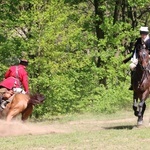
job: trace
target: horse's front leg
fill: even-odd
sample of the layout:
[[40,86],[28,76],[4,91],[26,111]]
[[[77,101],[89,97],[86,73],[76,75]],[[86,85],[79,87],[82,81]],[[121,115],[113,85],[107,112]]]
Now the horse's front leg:
[[139,109],[138,118],[137,125],[142,125],[143,123],[143,117],[146,107],[145,100],[142,100],[139,104]]
[[143,121],[143,118],[146,107],[145,101],[147,98],[149,94],[149,91],[148,90],[146,91],[142,94],[141,100],[139,104],[139,108],[138,117],[138,125],[142,125]]
[[25,122],[32,113],[33,109],[33,105],[32,104],[28,104],[27,108],[22,112],[22,121]]
[[141,102],[140,100],[139,107],[138,120],[138,125],[142,125],[143,121],[144,111],[145,113],[146,106],[145,102],[149,95],[149,90],[147,90],[143,93],[142,94],[140,98]]
[[139,111],[138,115],[139,117],[144,115],[145,109],[146,109],[146,105],[144,100],[142,100],[139,104]]

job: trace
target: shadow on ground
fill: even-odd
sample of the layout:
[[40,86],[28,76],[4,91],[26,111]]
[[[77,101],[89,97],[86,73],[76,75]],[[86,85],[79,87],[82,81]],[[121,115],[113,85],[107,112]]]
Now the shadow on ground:
[[118,126],[108,127],[103,127],[103,129],[110,130],[110,129],[119,130],[125,130],[123,129],[131,130],[137,126],[133,125],[120,125],[122,126]]

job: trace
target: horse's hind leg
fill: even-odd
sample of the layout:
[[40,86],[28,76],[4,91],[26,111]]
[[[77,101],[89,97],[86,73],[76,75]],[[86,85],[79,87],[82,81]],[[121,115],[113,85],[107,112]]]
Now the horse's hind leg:
[[134,115],[137,116],[138,116],[138,113],[140,112],[137,111],[138,107],[138,99],[136,95],[136,93],[134,93],[133,100],[133,105]]
[[136,100],[135,99],[133,105],[134,115],[137,116],[138,116],[138,112],[139,113],[137,109],[138,109],[137,105],[138,107],[138,101]]
[[142,118],[144,115],[144,113],[146,109],[146,103],[144,102],[142,110]]

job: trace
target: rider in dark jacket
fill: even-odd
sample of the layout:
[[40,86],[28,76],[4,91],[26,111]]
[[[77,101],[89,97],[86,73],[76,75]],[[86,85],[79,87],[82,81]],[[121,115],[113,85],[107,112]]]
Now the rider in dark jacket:
[[[148,27],[141,27],[140,29],[140,33],[141,37],[137,39],[135,45],[131,61],[133,62],[130,64],[131,73],[131,77],[132,79],[133,72],[138,62],[137,59],[137,53],[138,47],[137,49],[138,45],[141,45],[150,51],[150,40]],[[132,83],[129,89],[129,90],[133,90],[132,85]]]

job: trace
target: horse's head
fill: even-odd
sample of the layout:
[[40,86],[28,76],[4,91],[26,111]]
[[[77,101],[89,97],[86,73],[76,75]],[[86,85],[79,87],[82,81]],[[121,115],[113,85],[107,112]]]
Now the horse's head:
[[32,105],[39,104],[43,103],[45,99],[44,95],[40,94],[33,94],[35,95],[31,95],[30,98],[30,103],[34,104]]
[[149,50],[148,50],[142,46],[139,46],[137,50],[138,50],[138,55],[137,53],[138,59],[138,61],[140,65],[141,65],[143,69],[146,69],[149,63]]

